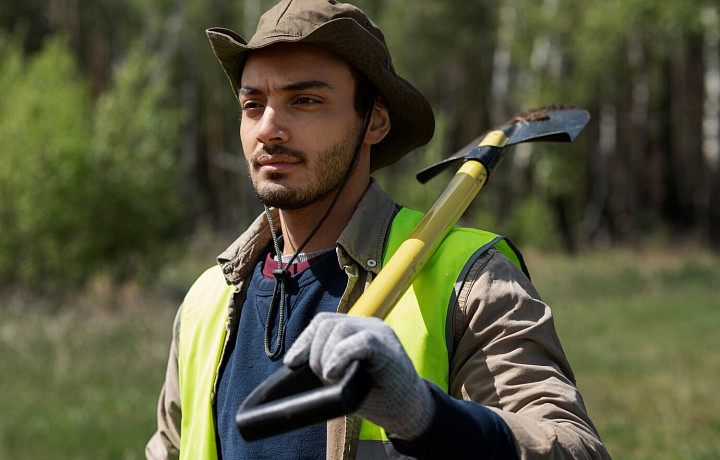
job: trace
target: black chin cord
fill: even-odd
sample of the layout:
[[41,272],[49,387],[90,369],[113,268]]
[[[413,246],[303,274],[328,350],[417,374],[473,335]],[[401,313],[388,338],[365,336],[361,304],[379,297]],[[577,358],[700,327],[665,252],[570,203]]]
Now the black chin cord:
[[[288,269],[304,248],[315,235],[330,214],[354,171],[357,165],[364,138],[371,120],[374,107],[374,102],[366,114],[363,124],[363,128],[356,144],[352,161],[334,197],[324,215],[298,248],[285,266],[283,264],[279,241],[272,216],[269,207],[264,205],[266,216],[268,220],[276,256],[278,260],[278,268],[272,271],[275,278],[273,294],[265,323],[264,340],[265,353],[271,359],[275,359],[281,354],[284,335],[284,327],[286,312],[286,284],[292,273]],[[270,350],[273,316],[277,299],[278,301],[278,328],[274,351]]]

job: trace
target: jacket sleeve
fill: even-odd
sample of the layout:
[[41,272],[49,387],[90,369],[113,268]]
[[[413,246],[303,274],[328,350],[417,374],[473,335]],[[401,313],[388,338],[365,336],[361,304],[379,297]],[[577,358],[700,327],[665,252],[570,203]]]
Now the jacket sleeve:
[[178,340],[179,322],[181,309],[178,309],[173,325],[172,339],[165,380],[163,384],[159,398],[157,412],[157,420],[158,426],[156,431],[146,446],[145,452],[147,460],[176,460],[179,456],[181,415],[178,369]]
[[517,267],[498,251],[490,250],[474,261],[461,288],[453,317],[454,347],[450,372],[450,395],[458,399],[471,400],[489,408],[502,418],[510,428],[518,455],[522,459],[605,459],[609,456],[588,416],[581,396],[576,387],[574,376],[556,333],[550,308],[542,302],[529,280]]

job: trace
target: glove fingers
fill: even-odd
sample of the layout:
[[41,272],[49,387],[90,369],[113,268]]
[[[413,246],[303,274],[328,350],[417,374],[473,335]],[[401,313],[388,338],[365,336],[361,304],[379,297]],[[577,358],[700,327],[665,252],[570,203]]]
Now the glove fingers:
[[294,367],[308,361],[314,373],[327,383],[333,383],[342,378],[349,364],[356,360],[362,360],[373,381],[373,388],[358,412],[363,417],[393,433],[402,439],[411,439],[422,432],[430,422],[434,408],[434,402],[429,390],[415,370],[412,363],[391,328],[376,318],[355,318],[335,313],[321,313],[316,316],[298,338],[285,357],[285,364]]
[[286,355],[284,363],[292,367],[296,367],[307,362],[315,374],[328,383],[333,383],[342,378],[347,367],[355,360],[366,360],[366,369],[377,383],[382,384],[386,378],[382,375],[386,370],[388,363],[394,362],[392,374],[396,379],[397,373],[414,373],[414,369],[391,328],[377,318],[354,318],[334,313],[321,313],[316,316],[298,338]]
[[363,323],[351,318],[338,316],[323,322],[319,327],[310,350],[310,365],[314,372],[327,382],[334,382],[342,378],[347,367],[353,361],[367,358],[372,350],[368,348],[367,343],[370,333],[357,327]]
[[340,330],[341,328],[337,327],[333,336],[333,340],[328,341],[323,351],[322,364],[322,378],[327,381],[334,382],[342,378],[346,369],[353,361],[362,360],[369,360],[374,357],[376,348],[372,343],[375,338],[373,334],[367,331],[354,332],[348,335],[347,330]]

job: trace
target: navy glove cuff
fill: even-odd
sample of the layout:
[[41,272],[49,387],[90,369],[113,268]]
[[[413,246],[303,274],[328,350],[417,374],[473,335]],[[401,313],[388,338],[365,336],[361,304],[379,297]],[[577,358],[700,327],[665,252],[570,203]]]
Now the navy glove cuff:
[[426,382],[435,401],[435,410],[429,427],[415,440],[407,441],[390,438],[394,447],[399,453],[420,459],[453,458],[473,458],[479,456],[485,459],[510,460],[518,458],[513,437],[510,429],[501,417],[487,407],[471,401],[457,400],[432,383]]

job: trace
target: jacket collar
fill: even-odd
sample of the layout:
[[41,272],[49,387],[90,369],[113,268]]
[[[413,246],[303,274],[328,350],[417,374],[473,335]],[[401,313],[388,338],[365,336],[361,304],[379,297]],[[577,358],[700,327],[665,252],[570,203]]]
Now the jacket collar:
[[[377,274],[381,267],[384,247],[392,220],[399,208],[372,178],[371,183],[359,203],[348,224],[337,240],[339,262],[340,264],[340,250],[366,270]],[[257,262],[272,240],[268,222],[265,215],[261,214],[240,237],[216,258],[229,284],[237,285],[242,279],[250,276]],[[277,209],[272,209],[273,220],[280,221]]]

